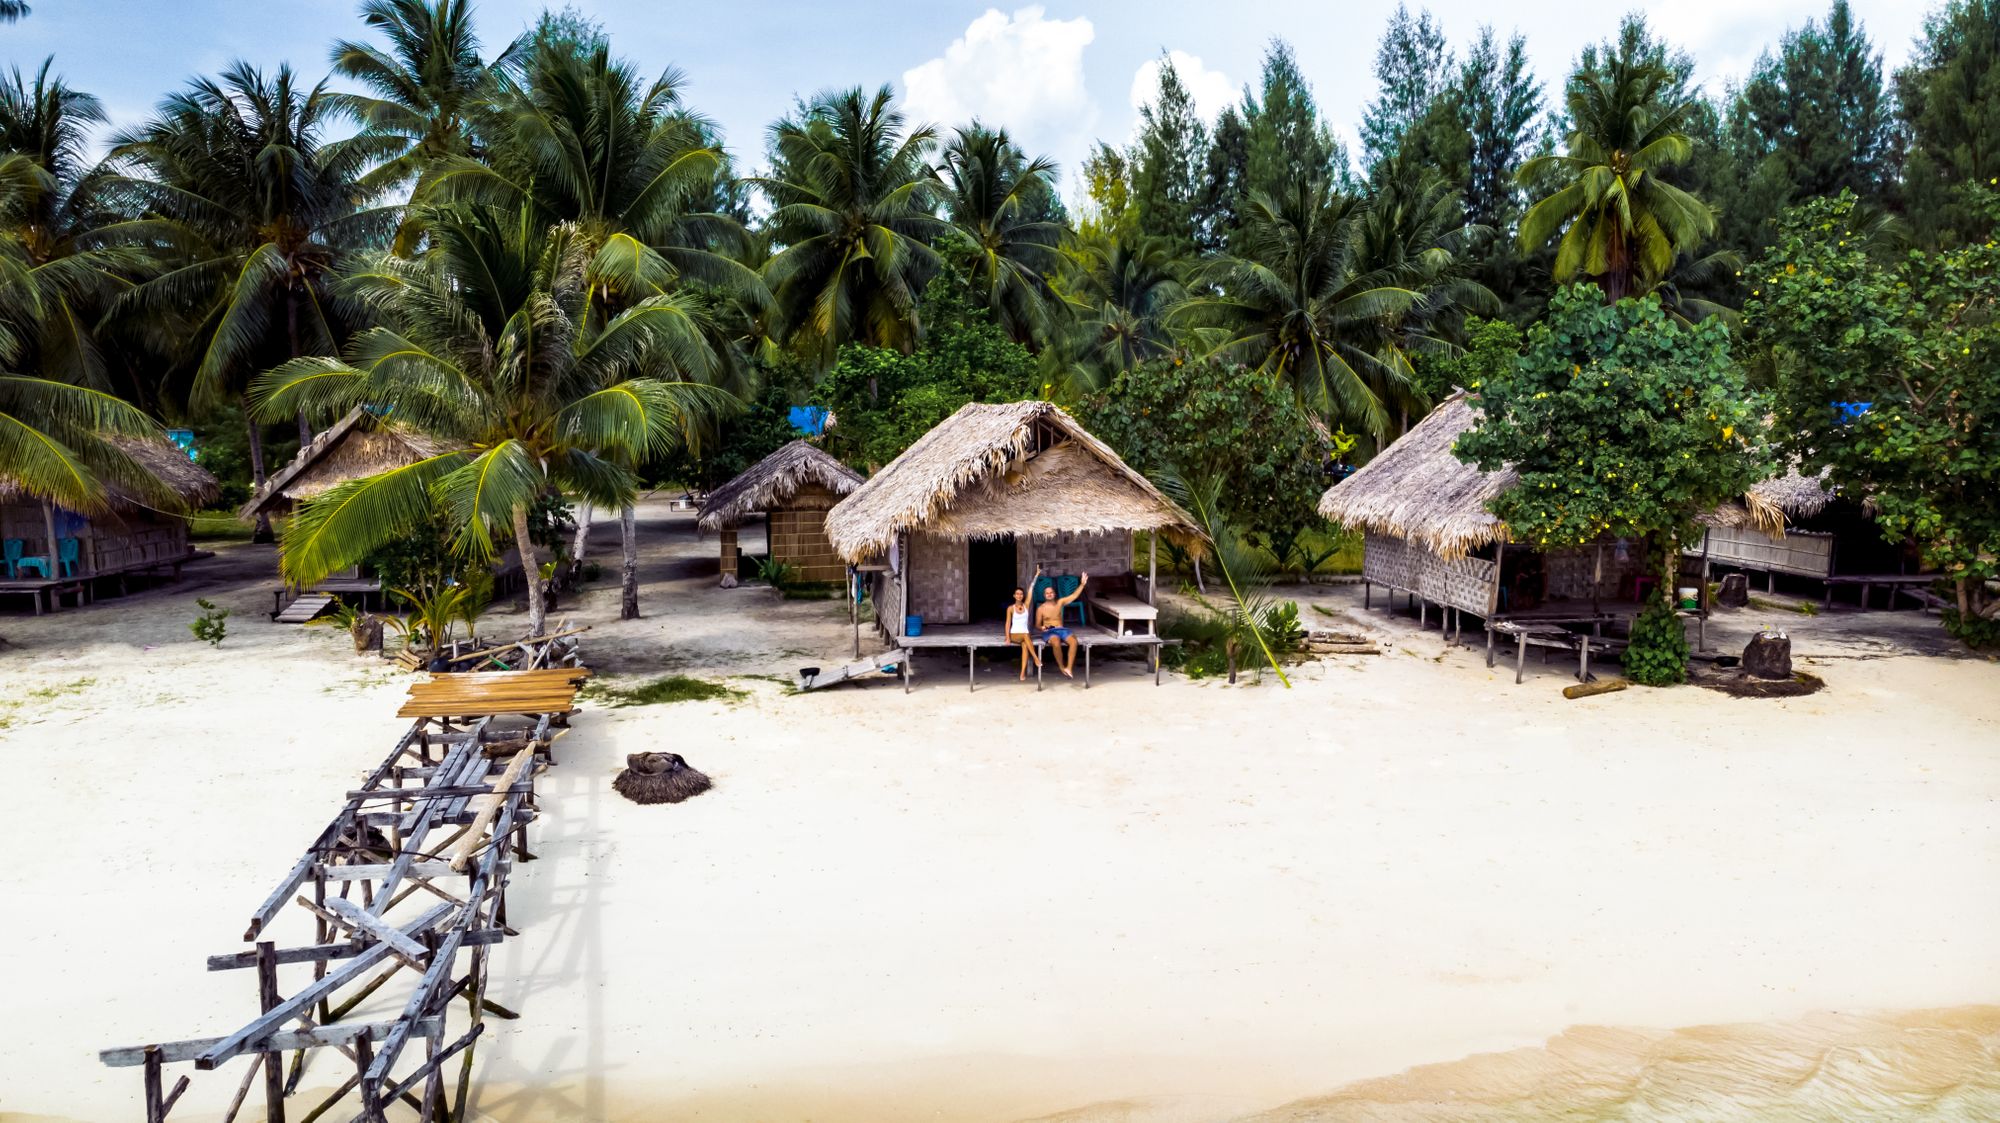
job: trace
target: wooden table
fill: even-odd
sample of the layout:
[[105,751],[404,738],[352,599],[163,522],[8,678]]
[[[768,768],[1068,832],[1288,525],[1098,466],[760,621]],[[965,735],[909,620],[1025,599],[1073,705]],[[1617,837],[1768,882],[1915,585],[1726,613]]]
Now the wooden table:
[[1888,607],[1893,609],[1897,592],[1913,587],[1927,587],[1940,579],[1937,574],[1893,574],[1851,575],[1843,574],[1824,577],[1825,590],[1823,606],[1830,609],[1833,590],[1836,585],[1860,585],[1860,609],[1867,610],[1873,587],[1880,585],[1890,589]]
[[1523,681],[1526,649],[1531,645],[1567,650],[1574,649],[1580,654],[1576,678],[1581,682],[1589,681],[1588,665],[1592,637],[1573,632],[1557,624],[1510,621],[1499,621],[1489,626],[1487,634],[1486,666],[1493,667],[1495,660],[1494,634],[1499,633],[1517,638],[1517,685]]
[[1115,622],[1114,634],[1125,635],[1127,622],[1142,623],[1144,628],[1140,635],[1155,635],[1158,616],[1158,608],[1136,597],[1122,594],[1098,594],[1087,596],[1089,606],[1112,617]]

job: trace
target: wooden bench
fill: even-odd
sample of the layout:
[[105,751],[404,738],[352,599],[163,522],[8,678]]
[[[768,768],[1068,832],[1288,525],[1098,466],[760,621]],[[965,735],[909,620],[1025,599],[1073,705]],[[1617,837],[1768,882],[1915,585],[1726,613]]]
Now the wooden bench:
[[1515,638],[1517,645],[1516,685],[1523,681],[1526,649],[1531,645],[1551,649],[1577,651],[1579,659],[1576,677],[1581,682],[1589,681],[1589,658],[1593,643],[1601,650],[1610,650],[1610,645],[1552,623],[1501,621],[1490,624],[1487,630],[1486,664],[1490,669],[1495,663],[1495,633]]
[[[1880,574],[1864,575],[1842,574],[1823,577],[1825,587],[1823,607],[1830,608],[1834,589],[1836,585],[1857,585],[1861,588],[1859,606],[1863,611],[1868,609],[1873,588],[1879,585],[1889,589],[1888,608],[1893,610],[1898,592],[1910,593],[1914,590],[1923,590],[1940,579],[1937,574]],[[1916,597],[1922,606],[1922,597]]]
[[1113,635],[1127,636],[1127,623],[1143,624],[1143,631],[1137,634],[1155,635],[1158,616],[1157,607],[1129,594],[1107,592],[1086,594],[1086,602],[1091,609],[1111,618]]

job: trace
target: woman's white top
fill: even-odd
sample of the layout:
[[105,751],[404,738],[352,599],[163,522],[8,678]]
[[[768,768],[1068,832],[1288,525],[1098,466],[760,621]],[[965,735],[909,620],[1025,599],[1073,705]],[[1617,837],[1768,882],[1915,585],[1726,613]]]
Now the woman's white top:
[[1010,634],[1026,634],[1029,630],[1029,610],[1024,607],[1011,610],[1009,629]]

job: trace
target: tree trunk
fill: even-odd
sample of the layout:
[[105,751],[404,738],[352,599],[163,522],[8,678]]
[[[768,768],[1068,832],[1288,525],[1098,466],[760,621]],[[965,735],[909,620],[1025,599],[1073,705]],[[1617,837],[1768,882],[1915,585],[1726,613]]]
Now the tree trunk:
[[1197,555],[1192,558],[1193,573],[1198,592],[1205,596],[1206,592],[1205,582],[1203,578],[1200,557]]
[[58,579],[62,576],[60,563],[53,504],[45,500],[41,503],[46,537],[46,576]]
[[620,515],[623,555],[622,559],[621,582],[622,589],[620,619],[634,619],[640,616],[637,573],[636,519],[634,504],[628,503],[622,506]]
[[[248,448],[255,489],[261,489],[267,478],[261,428],[253,416],[247,394],[239,398],[247,430]],[[257,516],[252,541],[256,543],[269,543],[275,540],[268,513],[261,511]]]
[[[290,293],[287,299],[287,330],[290,358],[299,358],[301,349],[298,326],[298,301],[296,293]],[[313,433],[305,411],[302,407],[297,414],[299,437],[301,449],[310,443]]]
[[540,567],[529,531],[527,506],[516,506],[513,517],[517,549],[527,593],[528,615],[527,639],[543,635],[545,622],[544,598]]
[[572,565],[580,569],[585,554],[590,527],[594,512],[594,506],[586,501],[582,506],[577,519],[577,527],[574,535],[570,554]]

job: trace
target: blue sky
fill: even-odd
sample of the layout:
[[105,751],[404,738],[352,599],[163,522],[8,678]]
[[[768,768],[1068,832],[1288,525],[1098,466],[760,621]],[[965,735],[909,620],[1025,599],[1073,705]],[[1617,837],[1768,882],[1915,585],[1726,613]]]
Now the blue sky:
[[[1373,87],[1372,52],[1396,0],[1204,3],[1053,0],[1030,6],[911,2],[581,0],[575,6],[607,26],[617,50],[652,71],[671,64],[687,74],[689,101],[724,127],[729,145],[753,165],[762,151],[762,129],[798,95],[829,87],[893,83],[908,96],[912,115],[950,125],[973,115],[1009,127],[1026,146],[1073,166],[1095,137],[1128,138],[1157,57],[1171,51],[1206,108],[1217,108],[1254,76],[1265,44],[1275,34],[1290,40],[1324,110],[1350,141]],[[364,32],[347,0],[36,0],[30,18],[0,30],[6,63],[29,68],[50,52],[72,83],[98,94],[119,123],[141,120],[164,92],[239,57],[270,68],[285,60],[312,77],[324,75],[330,43]],[[1639,4],[1658,30],[1696,55],[1700,76],[1714,91],[1746,72],[1760,50],[1805,19],[1824,15],[1827,0],[1679,0]],[[1553,87],[1583,44],[1609,36],[1617,6],[1436,0],[1428,5],[1460,47],[1485,23],[1525,33],[1538,75]],[[1906,58],[1928,4],[1904,0],[1854,0],[1853,6],[1892,69]],[[543,2],[486,0],[478,9],[483,36],[494,49],[528,24]]]

